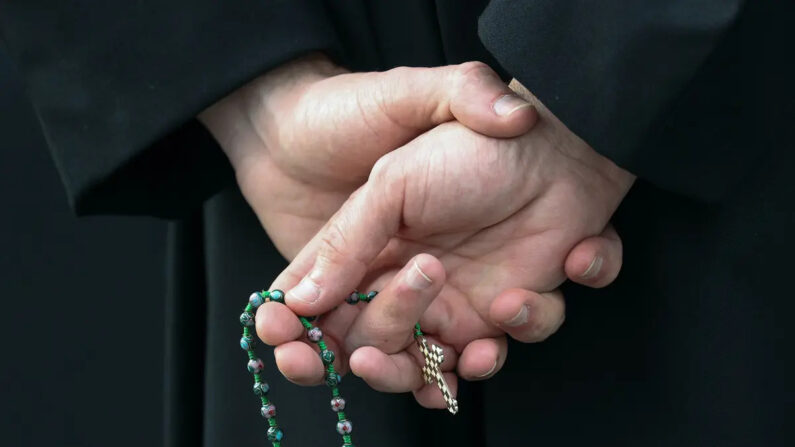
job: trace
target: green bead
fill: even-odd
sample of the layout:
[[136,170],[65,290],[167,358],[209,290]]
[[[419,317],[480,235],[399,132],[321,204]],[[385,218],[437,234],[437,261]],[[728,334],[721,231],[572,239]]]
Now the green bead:
[[322,350],[320,354],[322,360],[326,365],[333,363],[335,356],[334,352],[330,350]]
[[273,426],[275,427],[270,427],[267,432],[267,439],[272,442],[278,442],[282,440],[284,435],[283,436],[283,431],[278,427]]
[[269,384],[266,382],[259,382],[254,384],[253,389],[255,395],[259,396],[263,396],[268,394],[269,390]]
[[339,376],[335,373],[331,373],[326,375],[326,377],[325,381],[326,385],[330,387],[334,387],[338,386],[339,382]]
[[284,303],[285,302],[284,297],[284,292],[278,289],[274,289],[276,290],[271,291],[269,296],[270,300],[276,302],[280,303]]
[[249,299],[249,303],[252,307],[256,308],[263,304],[265,301],[264,297],[258,292],[255,292],[250,295]]
[[254,319],[254,314],[246,311],[247,312],[243,312],[240,316],[240,323],[244,326],[253,326],[255,322]]
[[375,298],[378,292],[376,291],[370,291],[367,296],[367,300],[370,301],[374,298]]
[[249,336],[242,336],[240,340],[240,345],[242,349],[247,351],[252,349],[255,344],[253,337]]

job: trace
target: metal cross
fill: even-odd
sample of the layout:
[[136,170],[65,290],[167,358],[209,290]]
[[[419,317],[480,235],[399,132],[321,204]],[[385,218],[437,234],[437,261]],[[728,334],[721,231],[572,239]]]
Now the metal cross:
[[447,406],[448,411],[453,414],[458,413],[458,404],[456,399],[452,395],[440,369],[440,366],[444,360],[444,354],[442,349],[437,345],[433,344],[429,347],[426,338],[421,336],[416,338],[417,345],[424,358],[425,363],[422,369],[422,374],[424,379],[427,384],[433,384],[435,381],[442,394]]

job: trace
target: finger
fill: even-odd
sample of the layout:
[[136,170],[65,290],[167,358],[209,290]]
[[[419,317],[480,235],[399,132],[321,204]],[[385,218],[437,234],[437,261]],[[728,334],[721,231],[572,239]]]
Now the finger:
[[272,346],[276,346],[291,341],[299,339],[304,333],[304,329],[297,317],[289,308],[280,303],[269,301],[259,306],[256,315],[256,329],[258,337],[265,343]]
[[395,393],[412,391],[421,388],[424,384],[421,374],[421,367],[417,362],[414,356],[404,351],[394,354],[387,354],[372,346],[363,346],[352,353],[349,360],[351,372],[364,380],[369,386],[378,391]]
[[411,340],[414,327],[429,305],[443,287],[445,276],[444,268],[439,260],[428,254],[420,254],[411,259],[404,267],[379,293],[377,297],[363,309],[351,328],[346,339],[346,349],[350,352],[361,346],[373,346],[388,354],[397,352],[405,348]]
[[399,174],[389,174],[388,154],[377,163],[369,181],[352,196],[307,245],[280,276],[278,282],[294,282],[297,277],[302,279],[287,291],[284,302],[298,315],[321,315],[342,302],[359,285],[367,271],[369,265],[399,228],[402,214],[404,189],[400,183],[404,180]]
[[[394,354],[387,354],[377,348],[370,346],[364,346],[357,349],[351,354],[349,361],[350,369],[354,374],[363,379],[372,387],[380,391],[395,392],[417,391],[424,383],[422,376],[422,366],[426,361],[414,342],[408,348]],[[450,347],[436,341],[430,337],[426,337],[427,344],[435,344],[442,348],[444,354],[442,363],[438,366],[440,370],[446,372],[452,371],[458,362],[457,353]]]
[[601,234],[584,240],[577,244],[569,253],[565,262],[565,272],[570,280],[583,285],[596,288],[604,287],[613,282],[618,275],[622,265],[622,242],[612,225],[608,225]]
[[489,379],[500,370],[504,364],[507,357],[507,341],[505,337],[502,337],[474,340],[466,346],[460,356],[457,369],[459,376],[464,379],[472,381]]
[[[426,342],[428,346],[435,345],[442,349],[443,357],[441,364],[439,366],[440,371],[446,372],[450,372],[454,370],[459,361],[458,352],[453,347],[439,341],[436,337],[425,334]],[[404,352],[407,352],[413,356],[417,365],[425,365],[425,359],[416,342],[412,342],[410,346],[406,348]],[[421,374],[421,367],[416,373]]]
[[511,90],[488,65],[480,62],[468,62],[463,64],[431,68],[415,68],[401,67],[377,74],[380,82],[364,85],[374,85],[378,88],[365,97],[378,102],[376,106],[388,116],[389,120],[405,127],[421,131],[428,130],[444,122],[457,120],[471,129],[488,136],[505,138],[519,136],[530,130],[537,120],[537,113],[533,106]]
[[557,331],[565,319],[565,305],[562,293],[557,290],[545,293],[538,293],[522,289],[509,289],[498,295],[490,306],[489,316],[493,323],[497,325],[516,340],[524,342],[536,342],[544,340]]
[[[447,408],[446,403],[436,384],[426,384],[420,389],[413,392],[415,398],[420,405],[426,408],[435,409],[443,409]],[[445,380],[451,393],[454,398],[457,396],[458,380],[456,374],[448,372],[449,373],[443,373]]]
[[[290,374],[289,379],[300,384],[315,384],[306,377],[312,378],[317,375],[316,362],[308,362],[301,357],[307,350],[291,343],[305,344],[318,358],[320,349],[306,337],[306,330],[295,315],[283,304],[268,302],[259,307],[262,311],[258,311],[257,324],[258,335],[267,344],[276,346],[274,353],[277,357],[277,365],[284,368],[284,374]],[[339,307],[324,315],[322,321],[314,320],[313,325],[321,328],[322,337],[328,349],[335,353],[334,366],[341,375],[348,371],[346,358],[339,341],[344,335],[347,328],[355,318],[358,312],[354,307]],[[288,352],[298,352],[294,358],[286,354]],[[292,347],[284,348],[288,343]]]
[[300,341],[291,341],[278,346],[274,350],[274,355],[276,364],[281,373],[290,381],[297,384],[306,386],[319,384],[323,381],[325,369],[322,362],[317,353],[312,347],[305,343]]

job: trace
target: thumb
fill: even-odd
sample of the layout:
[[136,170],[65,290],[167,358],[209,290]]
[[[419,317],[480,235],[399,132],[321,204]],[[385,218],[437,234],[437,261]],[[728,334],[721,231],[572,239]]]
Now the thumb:
[[368,182],[357,190],[301,251],[274,283],[274,287],[286,289],[285,302],[298,315],[319,315],[330,310],[343,301],[359,284],[367,272],[369,266],[387,244],[391,237],[398,231],[402,215],[403,187],[397,183],[403,180],[398,176],[388,176],[386,167],[391,154],[387,154],[375,165]]
[[362,100],[375,102],[375,106],[391,121],[412,129],[424,131],[448,121],[457,120],[467,127],[486,136],[506,138],[522,135],[532,128],[538,116],[534,106],[512,91],[487,64],[479,62],[468,62],[462,64],[431,68],[417,68],[401,67],[372,75],[379,77],[377,82],[369,84],[373,90],[366,94],[357,96]]

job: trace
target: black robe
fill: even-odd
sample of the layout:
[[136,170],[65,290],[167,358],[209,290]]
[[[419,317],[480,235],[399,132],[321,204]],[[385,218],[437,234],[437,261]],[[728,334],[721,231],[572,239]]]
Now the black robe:
[[[266,1],[74,2],[21,0],[5,2],[0,9],[0,27],[5,48],[20,70],[77,214],[144,214],[172,218],[166,349],[166,446],[268,445],[238,340],[240,329],[237,317],[250,291],[267,285],[284,265],[234,185],[230,167],[209,134],[193,118],[199,111],[268,69],[311,51],[323,51],[352,70],[380,70],[400,65],[431,66],[474,60],[486,61],[507,78],[516,76],[574,131],[600,152],[640,177],[614,219],[625,246],[625,269],[613,286],[599,291],[567,286],[568,316],[560,333],[541,345],[512,344],[505,369],[488,382],[464,385],[460,391],[461,412],[457,417],[420,409],[409,396],[376,394],[355,378],[346,378],[341,389],[348,401],[356,445],[503,445],[514,443],[545,445],[780,445],[795,442],[790,421],[795,413],[791,354],[795,337],[786,325],[794,307],[787,281],[795,248],[791,169],[794,150],[791,46],[794,6],[778,1],[585,1],[400,2]],[[325,388],[301,389],[279,378],[269,354],[263,353],[287,445],[339,444]]]

